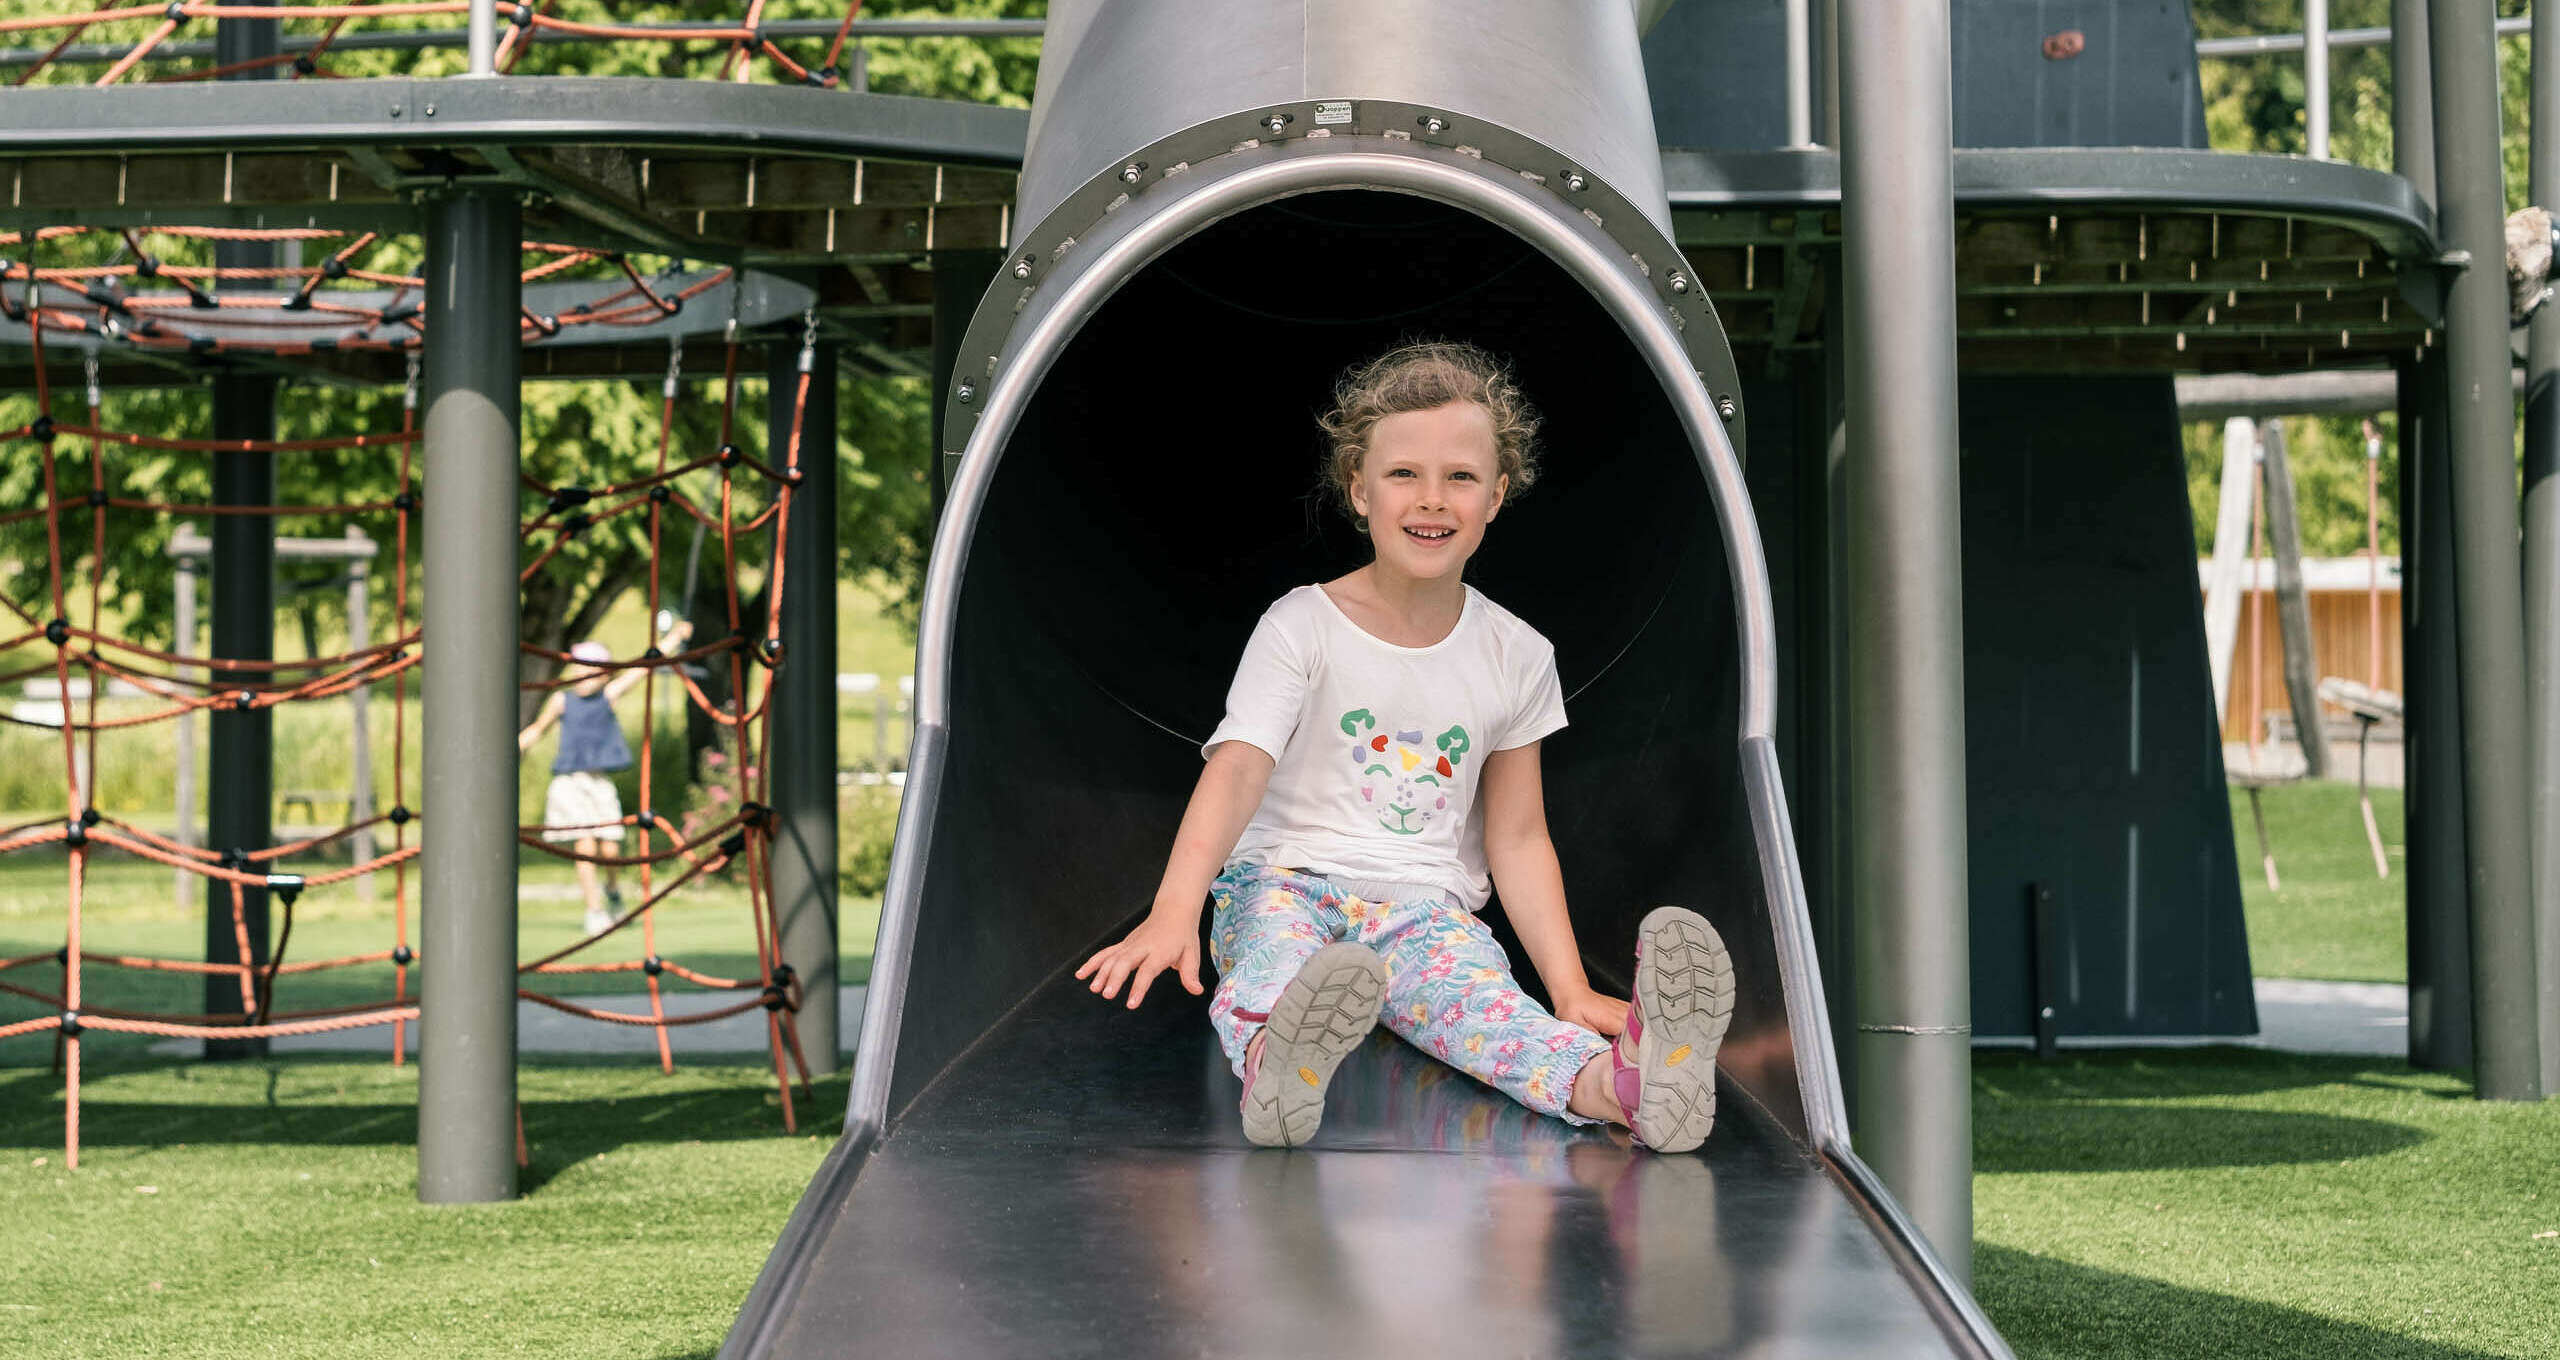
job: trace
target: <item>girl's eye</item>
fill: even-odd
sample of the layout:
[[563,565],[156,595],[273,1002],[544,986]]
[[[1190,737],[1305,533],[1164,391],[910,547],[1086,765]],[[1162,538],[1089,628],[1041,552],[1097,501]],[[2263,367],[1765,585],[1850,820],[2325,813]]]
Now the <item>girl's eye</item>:
[[1412,470],[1404,468],[1391,469],[1387,475],[1391,477],[1404,477],[1411,478],[1414,474]]

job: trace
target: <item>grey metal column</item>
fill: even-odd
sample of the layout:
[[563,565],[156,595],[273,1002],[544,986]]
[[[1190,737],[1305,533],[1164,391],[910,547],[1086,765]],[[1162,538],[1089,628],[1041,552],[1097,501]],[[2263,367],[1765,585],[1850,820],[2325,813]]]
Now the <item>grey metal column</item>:
[[1850,812],[1856,960],[1857,1090],[1852,1109],[1855,1143],[1958,1277],[1969,1278],[1972,1237],[1968,881],[1955,342],[1950,18],[1947,0],[1840,0],[1842,247],[1846,317]]
[[418,1194],[427,1202],[489,1201],[514,1196],[517,879],[517,716],[520,207],[510,192],[474,187],[431,200],[426,212],[422,555],[425,564],[422,780],[421,1042]]
[[2470,264],[2453,277],[2446,299],[2446,327],[2457,599],[2463,717],[2477,1094],[2488,1099],[2538,1099],[2542,1092],[2529,831],[2530,778],[2509,342],[2504,271],[2499,88],[2490,0],[2433,0],[2430,16],[2441,242],[2449,251],[2467,252]]
[[2462,720],[2449,484],[2451,467],[2445,432],[2443,361],[2441,351],[2399,369],[2403,579],[2407,874],[2407,963],[2410,1016],[2409,1061],[2416,1067],[2439,1071],[2472,1066],[2471,966],[2462,773]]
[[[2560,308],[2545,304],[2531,323],[2528,343],[2524,440],[2525,600],[2532,739],[2532,863],[2542,1092],[2560,1091]],[[2544,206],[2560,201],[2560,52],[2560,3],[2537,4],[2532,15],[2530,201]]]
[[[264,515],[216,515],[210,517],[210,656],[233,660],[265,661],[273,658],[274,521]],[[243,711],[218,705],[209,711],[207,847],[220,851],[264,849],[272,834],[272,710],[262,707]],[[231,884],[209,878],[206,882],[206,958],[209,963],[265,965],[269,949],[269,899],[265,888],[242,888],[240,920],[234,918]],[[274,440],[278,380],[258,373],[222,373],[211,384],[215,439]],[[212,500],[220,506],[267,506],[275,503],[274,455],[264,452],[217,452],[211,456]],[[216,24],[217,64],[226,65],[274,54],[281,49],[277,21],[225,19]],[[217,268],[269,268],[279,264],[277,245],[267,242],[220,242],[214,247]],[[245,1008],[237,975],[205,975],[205,1011],[236,1015]],[[264,1038],[205,1041],[204,1057],[225,1060],[266,1055],[269,1046]],[[214,679],[256,684],[273,678],[267,671],[214,671]],[[237,73],[225,79],[268,79],[272,68]],[[249,952],[242,958],[239,941],[244,923]]]
[[2391,0],[2394,169],[2410,182],[2431,209],[2437,200],[2430,51],[2428,40],[2428,0]]
[[782,956],[803,985],[794,1025],[810,1073],[824,1077],[838,1071],[841,1036],[838,1011],[836,631],[836,387],[839,379],[835,346],[770,345],[769,462],[784,467],[799,382],[804,371],[811,378],[800,420],[799,472],[787,528],[780,626],[784,652],[772,678],[771,794],[774,816],[772,886]]

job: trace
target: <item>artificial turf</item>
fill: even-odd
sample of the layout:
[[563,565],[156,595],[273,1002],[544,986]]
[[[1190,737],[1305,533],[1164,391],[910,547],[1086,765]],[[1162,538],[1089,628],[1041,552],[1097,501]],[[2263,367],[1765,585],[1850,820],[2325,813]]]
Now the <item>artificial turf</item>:
[[2211,1049],[2074,1056],[2047,1066],[2019,1053],[1979,1052],[1974,1063],[1976,1295],[2022,1356],[2061,1360],[2161,1357],[2549,1358],[2560,1354],[2560,1099],[2533,1105],[2477,1102],[2461,1077],[2413,1072],[2396,1061]]
[[373,1062],[278,1060],[236,1064],[108,1063],[85,1082],[81,1168],[63,1166],[59,1085],[43,1067],[0,1069],[0,1208],[11,1266],[0,1274],[0,1357],[380,1357],[529,1355],[663,1359],[712,1354],[790,1209],[839,1127],[844,1081],[820,1082],[794,1135],[784,1134],[771,1069],[756,1065],[683,1065],[671,1077],[632,1063],[524,1063],[518,1083],[531,1159],[521,1199],[491,1206],[424,1206],[416,1200],[416,1069]]

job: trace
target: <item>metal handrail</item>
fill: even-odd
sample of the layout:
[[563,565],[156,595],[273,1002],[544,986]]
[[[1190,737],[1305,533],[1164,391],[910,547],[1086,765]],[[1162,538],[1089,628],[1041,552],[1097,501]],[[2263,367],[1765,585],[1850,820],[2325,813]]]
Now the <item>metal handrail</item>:
[[[857,19],[851,29],[852,38],[893,39],[941,37],[1000,38],[1039,38],[1045,34],[1045,19]],[[329,40],[329,51],[412,50],[467,47],[468,29],[448,29],[350,32]],[[121,59],[131,50],[131,44],[87,44],[65,48],[46,64],[107,65]],[[840,20],[775,20],[762,25],[767,36],[773,38],[833,38]],[[216,43],[210,40],[165,43],[153,50],[152,59],[204,59],[216,56]],[[33,65],[46,58],[49,48],[0,48],[0,69]],[[281,53],[296,54],[313,50],[320,40],[317,34],[286,35],[280,42]],[[545,33],[542,46],[605,41],[601,38],[571,33]],[[672,21],[628,24],[624,27],[684,30],[702,25]]]

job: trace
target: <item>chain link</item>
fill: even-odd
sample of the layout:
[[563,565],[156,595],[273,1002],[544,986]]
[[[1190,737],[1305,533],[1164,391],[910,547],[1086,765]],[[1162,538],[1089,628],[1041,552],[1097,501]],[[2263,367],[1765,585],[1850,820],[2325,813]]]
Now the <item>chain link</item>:
[[417,349],[411,348],[406,355],[406,371],[403,402],[404,411],[414,411],[418,408],[422,383],[423,356]]
[[99,356],[94,349],[84,353],[83,366],[88,406],[93,416],[100,410],[102,403]]
[[804,375],[812,373],[814,364],[814,352],[818,337],[819,329],[814,303],[804,311],[803,341],[798,360],[798,372]]
[[669,355],[663,391],[666,399],[672,401],[677,395],[682,366],[682,335],[674,334],[669,337]]

